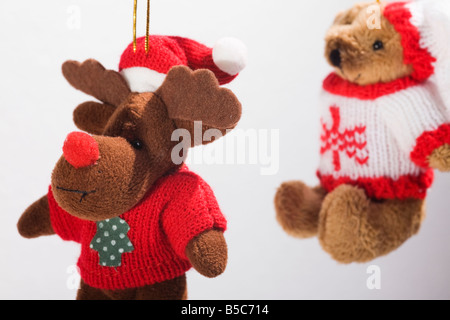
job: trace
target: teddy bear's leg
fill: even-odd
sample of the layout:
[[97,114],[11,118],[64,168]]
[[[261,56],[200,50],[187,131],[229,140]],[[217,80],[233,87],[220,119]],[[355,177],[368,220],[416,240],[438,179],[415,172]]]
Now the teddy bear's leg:
[[278,190],[275,199],[275,206],[277,215],[277,219],[280,224],[287,233],[295,237],[302,238],[308,238],[317,235],[318,227],[319,213],[321,209],[322,203],[326,195],[326,191],[322,187],[311,188],[299,181],[293,181],[282,184]]
[[367,262],[395,250],[409,238],[418,232],[422,221],[425,215],[424,208],[424,201],[419,199],[373,201],[368,198],[363,190],[354,186],[342,185],[325,197],[319,220],[319,239],[322,246],[334,259],[342,263]]

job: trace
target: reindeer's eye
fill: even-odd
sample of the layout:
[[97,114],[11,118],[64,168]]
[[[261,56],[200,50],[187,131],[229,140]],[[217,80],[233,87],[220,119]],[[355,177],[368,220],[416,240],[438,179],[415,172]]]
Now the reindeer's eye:
[[143,142],[140,140],[136,139],[134,140],[130,140],[129,142],[132,147],[137,150],[141,150],[144,146]]
[[377,40],[373,45],[373,50],[376,51],[380,50],[384,48],[384,45],[382,41]]

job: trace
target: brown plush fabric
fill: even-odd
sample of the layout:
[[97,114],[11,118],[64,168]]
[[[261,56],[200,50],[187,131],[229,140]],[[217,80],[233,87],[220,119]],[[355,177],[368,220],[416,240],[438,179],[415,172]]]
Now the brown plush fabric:
[[120,74],[111,70],[107,70],[97,61],[91,59],[81,63],[74,61],[68,61],[63,64],[62,69],[63,75],[72,86],[77,89],[100,100],[105,103],[118,106],[124,101],[130,92],[130,90],[126,82]]
[[20,234],[22,236],[25,238],[36,238],[42,236],[52,235],[55,234],[51,225],[49,207],[48,203],[47,196],[45,196],[40,199],[31,205],[24,213],[21,217],[18,223],[17,227]]
[[218,276],[224,272],[227,264],[227,245],[222,232],[214,230],[210,230],[203,233],[192,240],[188,245],[186,249],[186,255],[193,266],[199,273],[209,278],[213,278]]
[[[220,88],[213,73],[205,70],[194,72],[186,67],[177,67],[170,71],[166,81],[156,93],[132,93],[119,73],[108,71],[99,63],[91,59],[81,64],[73,61],[66,62],[63,67],[64,76],[76,88],[100,100],[105,103],[87,102],[79,106],[74,113],[74,121],[79,128],[92,134],[101,155],[96,163],[87,167],[75,168],[62,155],[52,174],[52,192],[59,206],[73,216],[90,221],[99,221],[119,216],[137,205],[160,178],[178,169],[181,164],[173,164],[171,151],[179,143],[172,140],[172,133],[178,128],[188,128],[194,137],[194,121],[203,121],[203,131],[214,128],[226,135],[226,129],[234,128],[241,117],[241,105],[231,91]],[[227,246],[221,231],[209,231],[191,241],[186,252],[191,263],[199,272],[209,277],[217,276],[224,271],[227,263]],[[104,291],[91,288],[82,282],[78,295],[78,299],[187,299],[185,276],[148,287],[122,291]],[[29,208],[20,220],[18,226],[20,233],[26,237],[34,237],[52,233],[46,196]]]
[[429,158],[429,163],[432,168],[440,170],[442,172],[450,172],[450,145],[446,144],[433,151]]
[[319,187],[312,189],[299,181],[290,181],[282,184],[278,190],[275,199],[275,207],[277,215],[277,219],[280,224],[287,233],[295,237],[302,238],[308,238],[317,235],[318,227],[319,213],[321,209],[323,199],[325,198],[326,192],[323,188]]
[[[171,162],[171,151],[174,145],[170,138],[172,131],[176,129],[172,121],[168,118],[166,108],[160,99],[151,93],[144,94],[131,94],[122,106],[118,108],[108,123],[103,136],[94,136],[100,151],[100,158],[96,165],[88,168],[77,170],[62,157],[55,167],[52,177],[52,187],[55,198],[60,206],[73,215],[82,219],[97,221],[115,217],[131,209],[143,198],[155,181],[168,172],[178,167]],[[88,192],[95,191],[87,196],[80,202],[80,194],[59,189],[79,190]],[[144,147],[140,150],[135,150],[129,142],[140,140]]]
[[367,262],[380,256],[385,255],[396,249],[409,238],[418,232],[424,216],[424,201],[411,199],[406,201],[392,200],[377,202],[369,200],[363,190],[349,185],[342,185],[325,198],[319,218],[319,239],[322,246],[334,259],[342,263],[361,262]]
[[234,128],[240,119],[241,115],[241,104],[230,90],[220,87],[218,81],[213,73],[208,70],[200,70],[192,72],[189,68],[182,66],[172,68],[161,88],[156,92],[166,104],[170,118],[179,120],[202,121],[205,125],[220,129],[227,129]]
[[[188,120],[179,120],[175,119],[174,122],[177,128],[181,128],[186,130],[190,133],[191,137],[191,145],[187,144],[188,147],[193,147],[201,145],[206,145],[216,141],[227,134],[229,129],[230,130],[234,128],[224,129],[217,129],[210,126],[202,125],[201,133],[195,135],[195,122]],[[210,130],[215,130],[211,133],[215,135],[211,139],[211,141],[205,140],[205,133]]]
[[117,108],[107,104],[103,104],[95,102],[85,102],[77,107],[74,112],[73,117],[74,123],[80,130],[85,131],[91,134],[100,135],[102,134],[106,126],[108,121]]
[[181,276],[181,277],[168,281],[150,286],[139,288],[123,290],[102,290],[90,287],[82,280],[77,295],[77,300],[187,300],[187,290],[186,275]]
[[[357,5],[351,9],[338,15],[333,25],[329,30],[326,36],[326,49],[325,55],[330,64],[334,67],[337,74],[343,78],[359,85],[366,85],[384,82],[389,82],[412,74],[413,70],[412,66],[404,64],[403,48],[401,44],[401,36],[390,23],[382,13],[381,18],[381,29],[369,29],[367,23],[372,13],[367,13],[367,7],[374,4],[373,3]],[[332,63],[331,54],[333,50],[339,50],[341,59],[341,66],[337,67]],[[373,51],[373,46],[376,41],[382,41],[384,49],[377,51]],[[384,4],[381,9],[384,10]]]

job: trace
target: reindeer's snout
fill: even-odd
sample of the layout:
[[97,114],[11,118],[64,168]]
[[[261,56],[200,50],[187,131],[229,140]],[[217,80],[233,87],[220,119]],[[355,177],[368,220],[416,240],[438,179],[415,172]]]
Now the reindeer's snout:
[[63,149],[64,158],[76,169],[87,167],[95,164],[98,160],[100,155],[98,145],[95,139],[91,136],[85,133],[79,132],[71,132],[67,137],[64,144]]

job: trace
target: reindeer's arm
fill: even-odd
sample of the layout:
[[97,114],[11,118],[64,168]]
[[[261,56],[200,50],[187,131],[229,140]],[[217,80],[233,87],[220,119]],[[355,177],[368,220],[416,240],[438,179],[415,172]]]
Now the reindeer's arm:
[[55,234],[51,223],[49,207],[47,195],[40,199],[31,205],[23,214],[19,220],[17,225],[19,233],[25,238],[36,238],[42,236],[52,235]]
[[184,172],[171,176],[166,180],[167,190],[172,190],[169,201],[161,215],[161,225],[166,236],[177,255],[183,259],[189,260],[192,266],[201,274],[207,277],[215,277],[223,273],[227,264],[227,246],[223,234],[227,224],[211,189],[201,178],[190,172]]
[[226,267],[228,258],[227,245],[222,231],[214,230],[210,230],[203,233],[190,241],[186,249],[186,255],[194,268],[201,274],[206,277],[213,278],[218,276],[224,272]]

